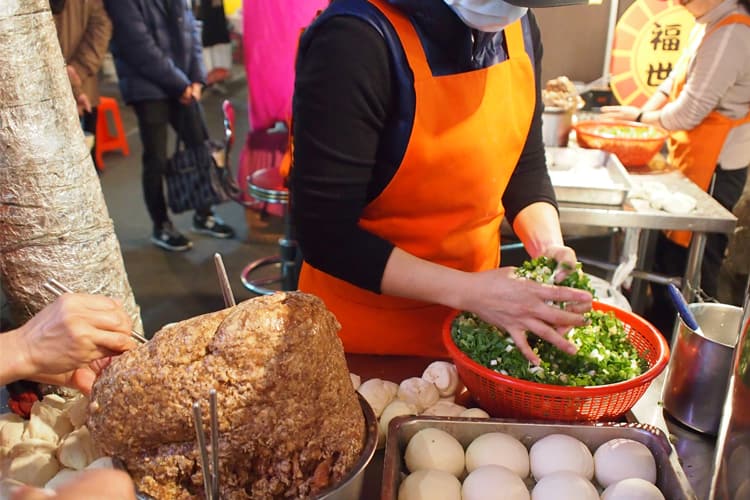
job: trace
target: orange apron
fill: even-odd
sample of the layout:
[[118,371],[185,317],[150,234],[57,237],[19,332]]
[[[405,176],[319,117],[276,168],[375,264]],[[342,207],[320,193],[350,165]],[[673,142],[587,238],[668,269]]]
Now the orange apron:
[[[360,227],[389,241],[405,251],[426,260],[465,271],[480,271],[497,267],[499,263],[500,225],[505,212],[501,199],[526,141],[535,105],[534,74],[532,64],[525,50],[520,20],[505,29],[508,59],[488,68],[448,76],[433,76],[417,33],[408,19],[381,0],[370,0],[391,22],[400,39],[413,74],[416,99],[413,127],[403,159],[394,177],[384,191],[364,209],[359,221]],[[441,341],[441,323],[451,310],[444,306],[370,292],[345,282],[304,263],[301,270],[299,289],[320,296],[342,325],[340,334],[347,352],[448,357]]]
[[[702,189],[707,192],[719,159],[720,154],[726,139],[732,128],[750,122],[750,112],[746,117],[739,119],[732,119],[714,110],[696,127],[690,130],[672,132],[668,140],[669,163],[684,171],[686,176]],[[686,82],[688,66],[691,57],[682,57],[675,69],[675,82],[670,95],[670,101],[674,101],[681,92]],[[740,23],[750,26],[750,16],[734,14],[725,18],[704,35],[703,41],[719,28],[729,24]],[[692,233],[688,231],[667,231],[667,236],[676,243],[684,247],[689,245]]]

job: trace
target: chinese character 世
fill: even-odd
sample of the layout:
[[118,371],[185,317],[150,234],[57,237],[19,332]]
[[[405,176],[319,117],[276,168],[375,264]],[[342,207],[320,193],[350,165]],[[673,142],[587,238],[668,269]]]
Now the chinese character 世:
[[672,63],[663,64],[662,62],[659,62],[657,67],[654,67],[654,64],[649,64],[647,80],[647,85],[654,87],[658,86],[660,83],[666,79],[673,68]]

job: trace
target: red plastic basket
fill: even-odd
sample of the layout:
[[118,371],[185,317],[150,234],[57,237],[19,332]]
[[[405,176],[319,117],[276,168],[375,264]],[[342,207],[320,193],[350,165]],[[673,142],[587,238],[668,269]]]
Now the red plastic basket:
[[459,376],[478,405],[494,417],[504,417],[567,421],[587,421],[616,420],[628,411],[645,392],[650,384],[666,367],[669,357],[669,349],[666,341],[654,326],[637,315],[613,306],[595,301],[592,308],[602,311],[612,311],[624,324],[630,342],[648,362],[648,370],[635,378],[618,383],[599,386],[575,387],[544,384],[523,380],[501,374],[487,368],[474,361],[454,344],[451,334],[451,324],[459,312],[453,313],[447,317],[443,325],[443,342],[457,368]]

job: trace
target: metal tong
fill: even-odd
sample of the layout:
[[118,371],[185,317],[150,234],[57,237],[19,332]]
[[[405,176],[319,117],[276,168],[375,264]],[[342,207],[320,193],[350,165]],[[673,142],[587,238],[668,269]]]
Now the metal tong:
[[[54,295],[58,297],[65,293],[74,293],[73,291],[55,279],[50,277],[43,286]],[[140,333],[135,330],[131,330],[130,335],[131,337],[140,343],[146,343],[147,339]]]
[[199,451],[204,485],[205,495],[206,500],[220,500],[219,481],[219,461],[218,428],[217,395],[215,388],[209,391],[209,422],[211,439],[210,450],[210,458],[203,425],[202,413],[199,401],[194,402],[192,407],[193,419]]
[[214,257],[214,261],[223,296],[225,307],[232,307],[236,305],[236,302],[232,291],[231,286],[223,261],[221,254],[215,252]]

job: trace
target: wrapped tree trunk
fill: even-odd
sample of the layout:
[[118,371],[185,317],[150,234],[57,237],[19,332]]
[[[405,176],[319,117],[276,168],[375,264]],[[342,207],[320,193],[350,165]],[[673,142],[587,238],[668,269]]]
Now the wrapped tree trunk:
[[0,5],[0,280],[15,322],[22,323],[55,298],[42,285],[52,276],[75,291],[101,294],[120,299],[141,329],[140,313],[127,278],[120,249],[89,151],[85,144],[49,5],[48,0],[1,0]]

